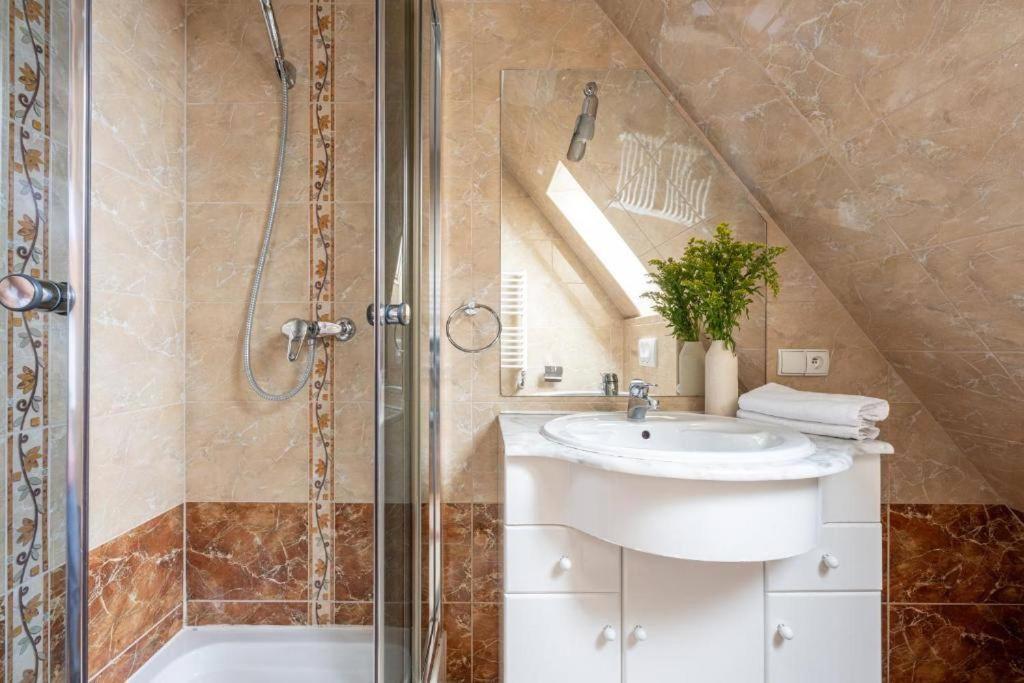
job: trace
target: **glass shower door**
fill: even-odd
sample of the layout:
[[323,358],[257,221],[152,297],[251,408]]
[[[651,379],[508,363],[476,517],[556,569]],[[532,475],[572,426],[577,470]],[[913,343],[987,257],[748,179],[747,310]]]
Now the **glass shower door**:
[[423,305],[419,278],[421,255],[419,164],[418,42],[419,2],[415,0],[377,0],[377,33],[376,264],[375,298],[370,315],[374,319],[376,387],[376,506],[375,649],[376,682],[401,683],[418,679],[421,641],[420,567],[422,526],[420,448],[421,347],[423,320],[430,307]]
[[84,580],[84,367],[86,300],[84,283],[87,95],[86,3],[4,0],[0,6],[3,124],[0,128],[0,206],[4,222],[0,237],[4,260],[0,273],[0,344],[6,375],[0,391],[4,413],[0,425],[4,463],[0,476],[0,536],[3,540],[4,561],[0,569],[3,591],[0,612],[3,660],[0,675],[4,681],[81,681],[84,620],[81,609]]

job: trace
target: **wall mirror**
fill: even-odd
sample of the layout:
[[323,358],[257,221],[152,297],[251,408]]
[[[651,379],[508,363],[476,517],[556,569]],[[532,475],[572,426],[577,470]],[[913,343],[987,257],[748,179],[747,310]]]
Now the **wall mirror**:
[[[682,256],[690,237],[711,238],[718,223],[727,222],[739,239],[764,242],[767,224],[709,149],[701,136],[643,69],[573,70],[505,70],[502,74],[500,113],[501,187],[500,205],[501,237],[501,392],[505,396],[600,395],[610,392],[604,376],[615,373],[621,395],[633,377],[656,383],[655,395],[699,395],[701,391],[678,385],[677,367],[680,345],[642,294],[652,288],[647,277],[650,259]],[[741,386],[752,387],[765,383],[765,300],[758,297],[736,336]]]

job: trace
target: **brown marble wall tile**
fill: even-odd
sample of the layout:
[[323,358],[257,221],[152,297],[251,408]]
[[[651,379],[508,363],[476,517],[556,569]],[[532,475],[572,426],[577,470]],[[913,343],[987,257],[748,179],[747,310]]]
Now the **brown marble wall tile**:
[[272,601],[264,602],[234,601],[213,601],[189,600],[187,621],[189,626],[198,626],[215,624],[230,625],[307,625],[309,621],[309,606],[307,602]]
[[1024,680],[1024,605],[892,605],[891,612],[890,683],[1005,683]]
[[306,600],[308,596],[308,530],[305,504],[281,503],[187,503],[187,528],[188,598],[203,600]]
[[471,581],[472,589],[472,599],[474,603],[483,602],[497,603],[501,601],[503,589],[503,513],[501,504],[482,504],[473,504],[472,573]]
[[174,609],[180,606],[182,595],[182,507],[178,506],[91,551],[89,558],[89,670],[98,671]]
[[[47,574],[49,616],[48,667],[50,680],[54,682],[64,680],[66,657],[65,647],[66,607],[66,567],[62,565]],[[3,661],[1,651],[0,661]]]
[[130,646],[107,666],[90,677],[90,681],[96,683],[123,683],[182,629],[182,608],[179,604],[142,637]]
[[446,603],[444,607],[444,628],[447,636],[446,671],[448,683],[472,683],[473,673],[472,605],[465,603]]
[[473,603],[472,610],[473,683],[496,683],[500,680],[501,668],[500,664],[501,646],[501,605],[497,603]]
[[471,602],[473,587],[472,583],[473,517],[473,505],[468,503],[445,503],[442,510],[443,548],[442,566],[444,602]]
[[890,606],[883,601],[881,608],[881,647],[882,651],[881,664],[882,669],[881,676],[882,683],[888,683],[889,677],[889,618]]
[[341,602],[369,602],[373,600],[374,576],[374,511],[372,503],[336,503],[335,508],[335,600]]
[[890,560],[889,599],[894,602],[919,603],[1024,603],[1024,529],[1010,508],[1003,506],[959,505],[894,505],[889,506],[891,556]]

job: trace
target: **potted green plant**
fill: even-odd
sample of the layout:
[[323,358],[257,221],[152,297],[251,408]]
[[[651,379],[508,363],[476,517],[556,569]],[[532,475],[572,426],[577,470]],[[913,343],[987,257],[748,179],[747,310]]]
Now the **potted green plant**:
[[[786,249],[755,242],[744,242],[735,239],[727,223],[721,223],[716,228],[714,237],[708,240],[691,238],[682,258],[677,261],[670,260],[674,265],[668,271],[655,265],[655,274],[664,273],[675,281],[660,291],[670,314],[665,316],[673,330],[677,329],[673,316],[687,315],[712,342],[705,358],[705,413],[721,415],[735,415],[738,398],[738,365],[733,334],[763,286],[775,296],[779,291],[779,276],[775,261]],[[651,292],[651,299],[657,303],[659,294]],[[683,328],[685,334],[692,334],[692,330]],[[681,306],[677,297],[687,302]]]
[[656,259],[649,261],[653,269],[649,276],[650,282],[658,288],[642,295],[651,301],[651,308],[662,316],[677,341],[678,350],[676,394],[683,396],[704,396],[705,351],[700,339],[700,321],[697,306],[698,299],[690,289],[696,281],[691,262],[669,258],[664,260]]

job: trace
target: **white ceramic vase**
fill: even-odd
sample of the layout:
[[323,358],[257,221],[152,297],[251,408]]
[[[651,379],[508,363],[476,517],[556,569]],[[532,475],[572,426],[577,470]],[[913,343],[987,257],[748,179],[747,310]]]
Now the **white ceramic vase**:
[[679,351],[677,363],[677,381],[676,394],[682,396],[703,396],[705,392],[705,350],[701,341],[683,341]]
[[712,342],[705,359],[705,414],[735,417],[738,407],[738,360],[736,354],[725,347],[725,342],[716,340]]

